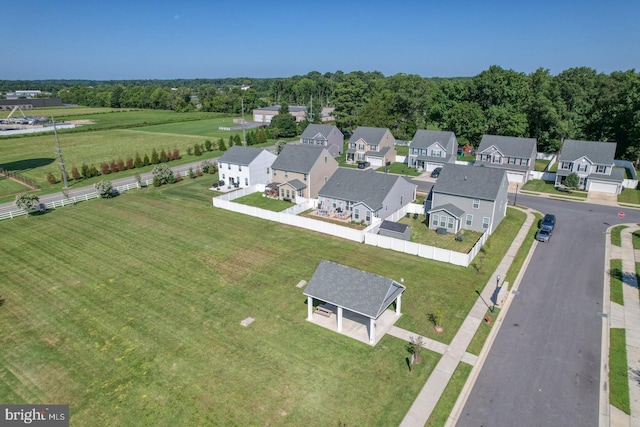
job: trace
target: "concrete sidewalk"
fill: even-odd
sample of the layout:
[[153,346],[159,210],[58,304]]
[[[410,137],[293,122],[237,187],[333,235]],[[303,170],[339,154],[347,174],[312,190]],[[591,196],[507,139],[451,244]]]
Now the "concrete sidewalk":
[[[640,261],[636,255],[637,251],[633,249],[632,236],[633,232],[640,229],[640,227],[634,225],[622,230],[621,235],[621,247],[612,246],[607,261],[606,270],[609,271],[610,259],[622,259],[623,303],[622,305],[609,301],[609,328],[625,328],[627,361],[629,380],[630,416],[612,405],[608,404],[609,414],[601,414],[600,426],[620,426],[631,427],[640,426],[640,384],[638,380],[638,374],[640,370],[640,302],[636,272],[636,261]],[[608,375],[608,353],[603,355],[601,374]],[[600,400],[609,403],[608,392],[610,388],[606,387]],[[606,348],[609,349],[609,342],[606,342]]]
[[[485,314],[496,290],[497,276],[505,277],[509,268],[526,237],[536,217],[526,209],[527,217],[521,229],[518,233],[503,259],[487,283],[455,336],[446,350],[401,423],[401,427],[423,427],[431,414],[458,365],[465,357],[466,351],[477,329],[484,320]],[[472,364],[479,369],[484,359],[479,358]],[[499,319],[504,316],[506,309],[499,313]],[[492,329],[492,333],[500,326],[496,324]],[[462,396],[462,400],[466,402],[466,396]]]

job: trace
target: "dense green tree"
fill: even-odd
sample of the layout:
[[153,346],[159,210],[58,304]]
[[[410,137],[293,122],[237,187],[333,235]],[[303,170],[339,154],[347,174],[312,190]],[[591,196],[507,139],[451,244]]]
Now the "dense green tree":
[[282,104],[277,115],[272,118],[269,127],[273,131],[277,129],[279,137],[292,137],[296,136],[297,130],[296,122],[294,117],[289,113],[288,104]]
[[18,208],[22,209],[27,212],[28,217],[29,213],[39,208],[40,204],[39,203],[39,198],[36,194],[30,193],[20,193],[15,198],[15,204]]
[[359,117],[360,110],[365,102],[365,96],[367,93],[367,84],[360,78],[354,74],[349,73],[337,86],[333,96],[333,102],[335,109],[334,114],[338,127],[344,130],[352,130],[360,124]]
[[457,104],[448,112],[446,119],[446,129],[454,132],[460,143],[468,143],[476,148],[479,145],[482,135],[486,133],[487,123],[485,115],[477,103],[464,101]]

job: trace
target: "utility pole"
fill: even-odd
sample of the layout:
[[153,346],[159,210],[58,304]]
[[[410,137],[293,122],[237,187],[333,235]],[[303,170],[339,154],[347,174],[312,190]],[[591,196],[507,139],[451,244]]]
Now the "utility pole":
[[241,122],[243,137],[243,145],[245,146],[247,145],[246,138],[244,123],[245,122],[244,109],[244,105],[243,98],[241,98],[241,102],[242,114]]
[[51,118],[53,125],[54,133],[56,141],[56,153],[60,159],[60,163],[59,163],[62,173],[64,188],[68,188],[68,182],[65,165],[63,156],[59,142],[55,121],[52,114]]
[[314,123],[313,116],[313,97],[311,94],[310,99],[310,123]]

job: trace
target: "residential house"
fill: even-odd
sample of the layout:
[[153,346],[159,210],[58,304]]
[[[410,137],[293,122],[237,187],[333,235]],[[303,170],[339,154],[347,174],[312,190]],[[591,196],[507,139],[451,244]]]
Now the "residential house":
[[371,224],[373,217],[385,219],[404,206],[410,203],[415,199],[417,186],[401,176],[376,172],[372,170],[362,170],[347,168],[339,168],[318,193],[318,212],[346,218],[350,216],[352,221],[356,222],[363,221],[367,224]]
[[508,188],[507,170],[497,168],[481,167],[473,167],[451,164],[445,164],[425,203],[425,210],[429,217],[429,229],[445,228],[447,232],[456,233],[462,229],[492,233],[506,215]]
[[449,131],[441,131],[423,130],[421,129],[416,131],[415,135],[409,145],[408,166],[424,171],[432,171],[438,167],[442,167],[446,163],[455,163],[458,149],[458,144],[454,133]]
[[614,160],[617,144],[612,142],[604,142],[569,140],[565,140],[559,156],[555,184],[557,186],[563,185],[568,175],[575,172],[579,178],[579,188],[584,190],[618,194],[622,191],[622,183],[625,177],[625,168],[614,168]]
[[379,128],[358,126],[355,130],[349,140],[346,155],[346,159],[347,163],[368,162],[374,167],[384,166],[395,161],[396,156],[395,139],[388,128]]
[[324,147],[304,144],[286,144],[271,166],[271,179],[273,188],[277,188],[279,197],[284,199],[295,200],[296,196],[307,198],[317,198],[318,192],[338,168],[337,162]]
[[225,181],[226,185],[238,188],[242,188],[257,184],[266,184],[270,182],[271,178],[271,166],[277,156],[268,150],[237,145],[229,148],[218,160],[219,176],[221,180]]
[[475,165],[502,169],[506,171],[509,182],[524,184],[529,179],[530,173],[534,170],[537,151],[537,141],[533,138],[526,138],[505,136],[489,135],[484,135],[476,152],[476,158]]
[[344,135],[335,125],[309,124],[302,133],[300,142],[303,144],[317,145],[325,147],[334,158],[342,154],[344,141]]

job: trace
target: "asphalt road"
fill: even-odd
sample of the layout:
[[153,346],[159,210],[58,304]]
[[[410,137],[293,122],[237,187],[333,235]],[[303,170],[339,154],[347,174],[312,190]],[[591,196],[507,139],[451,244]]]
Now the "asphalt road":
[[[611,225],[629,222],[640,222],[640,211],[636,210],[519,195],[518,203],[546,213],[554,213],[557,218],[557,227],[549,243],[538,243],[530,263],[519,287],[520,294],[516,295],[458,421],[457,426],[599,426],[599,398],[601,331],[603,319],[597,314],[603,311],[603,280],[605,268],[605,230]],[[625,219],[618,218],[618,211],[625,211]]]

